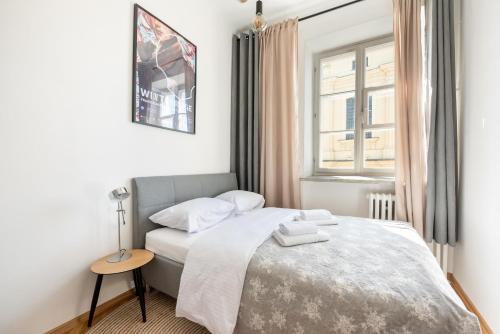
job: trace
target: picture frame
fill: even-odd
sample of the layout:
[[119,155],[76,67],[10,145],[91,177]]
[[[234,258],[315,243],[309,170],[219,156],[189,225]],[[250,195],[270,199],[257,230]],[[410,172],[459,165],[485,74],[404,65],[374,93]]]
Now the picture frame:
[[196,45],[151,13],[136,3],[134,7],[133,42],[132,121],[136,123],[191,134],[195,134],[196,127],[197,53]]

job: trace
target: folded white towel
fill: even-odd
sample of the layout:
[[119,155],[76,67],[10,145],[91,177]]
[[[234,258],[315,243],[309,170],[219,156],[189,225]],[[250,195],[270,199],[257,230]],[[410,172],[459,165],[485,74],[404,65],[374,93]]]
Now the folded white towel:
[[316,209],[312,210],[301,210],[300,212],[300,216],[302,220],[307,220],[305,221],[314,220],[318,220],[327,219],[331,218],[332,215],[330,211],[322,209]]
[[317,226],[337,225],[338,225],[338,220],[334,217],[333,217],[329,219],[317,220],[310,221],[308,222],[314,224]]
[[329,234],[325,233],[326,232],[319,231],[315,234],[308,234],[292,236],[283,235],[278,229],[273,232],[273,237],[277,240],[280,245],[285,247],[298,245],[312,243],[328,241],[330,239]]
[[302,220],[301,216],[296,216],[294,219],[295,221],[318,226],[337,225],[338,225],[338,218],[332,215],[331,218],[327,219],[310,220],[304,221],[306,220]]
[[279,231],[284,235],[294,236],[295,235],[314,234],[318,232],[318,229],[316,225],[304,222],[286,222],[288,223],[283,223],[279,225]]

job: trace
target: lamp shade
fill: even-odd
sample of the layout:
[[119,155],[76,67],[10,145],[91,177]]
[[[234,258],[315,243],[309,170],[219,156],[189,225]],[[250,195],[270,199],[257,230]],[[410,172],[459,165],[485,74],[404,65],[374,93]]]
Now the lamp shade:
[[130,194],[125,187],[121,187],[114,189],[112,192],[112,196],[116,199],[120,201],[122,201],[126,199],[130,196]]

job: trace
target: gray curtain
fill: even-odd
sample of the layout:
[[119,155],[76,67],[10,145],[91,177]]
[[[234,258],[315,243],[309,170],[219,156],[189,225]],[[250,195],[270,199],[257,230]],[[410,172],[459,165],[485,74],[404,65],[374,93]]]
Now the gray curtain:
[[239,189],[244,190],[259,192],[259,111],[260,107],[259,98],[259,39],[257,34],[250,32],[247,34],[242,34],[239,36],[233,36],[232,45],[232,84],[231,107],[231,170],[237,174]]
[[455,245],[457,238],[457,125],[456,102],[454,29],[454,0],[427,0],[428,46],[429,74],[429,133],[427,198],[425,232],[425,239],[429,242],[433,240],[440,244],[446,244]]

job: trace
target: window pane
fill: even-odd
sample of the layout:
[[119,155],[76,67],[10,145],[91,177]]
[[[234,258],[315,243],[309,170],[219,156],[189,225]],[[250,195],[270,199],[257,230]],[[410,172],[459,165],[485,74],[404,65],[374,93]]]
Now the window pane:
[[355,90],[355,52],[351,52],[320,60],[320,95],[351,91]]
[[394,123],[394,119],[395,115],[394,110],[394,88],[389,88],[391,89],[386,89],[374,91],[369,92],[367,98],[367,109],[366,107],[367,115],[367,125],[385,124],[389,124]]
[[343,169],[354,169],[354,131],[347,131],[339,133],[324,133],[320,134],[320,157],[319,166],[320,168]]
[[394,42],[383,44],[367,48],[365,52],[365,60],[366,64],[365,73],[365,87],[372,87],[386,85],[390,85],[394,83]]
[[372,129],[364,131],[364,168],[389,169],[393,169],[394,165],[395,149],[394,150],[395,140],[395,132],[393,127],[389,129]]
[[355,126],[355,93],[344,93],[342,94],[329,95],[320,97],[320,131],[354,130]]

